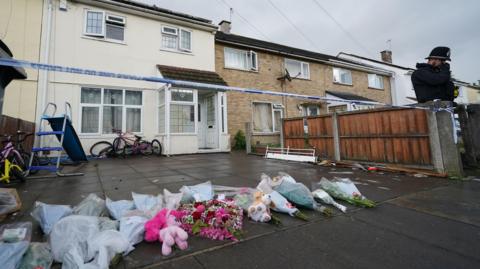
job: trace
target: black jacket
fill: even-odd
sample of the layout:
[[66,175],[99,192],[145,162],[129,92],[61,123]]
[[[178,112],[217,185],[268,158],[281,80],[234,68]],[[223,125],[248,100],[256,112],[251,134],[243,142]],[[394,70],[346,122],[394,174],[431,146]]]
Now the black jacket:
[[447,62],[438,67],[434,67],[431,65],[424,63],[416,63],[417,70],[414,71],[411,78],[418,102],[422,103],[436,99],[440,99],[444,101],[454,101],[454,86],[451,80],[450,66]]

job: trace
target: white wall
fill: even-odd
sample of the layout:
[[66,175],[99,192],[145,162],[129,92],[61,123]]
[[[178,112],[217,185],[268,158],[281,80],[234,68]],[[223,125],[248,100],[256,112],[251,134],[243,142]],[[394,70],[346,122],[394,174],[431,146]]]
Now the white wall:
[[[40,41],[42,18],[43,0],[13,0],[11,1],[0,1],[0,36],[2,36],[2,40],[10,49],[15,59],[39,62]],[[38,71],[33,69],[25,69],[28,78],[24,80],[14,80],[6,87],[3,108],[3,114],[12,117],[32,122],[35,122],[35,115],[37,88]]]

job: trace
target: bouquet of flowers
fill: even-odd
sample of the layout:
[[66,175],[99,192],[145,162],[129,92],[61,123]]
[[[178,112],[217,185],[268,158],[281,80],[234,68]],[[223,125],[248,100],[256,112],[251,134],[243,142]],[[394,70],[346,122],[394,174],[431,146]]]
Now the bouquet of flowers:
[[235,241],[239,239],[241,233],[243,218],[243,210],[239,207],[231,200],[220,201],[218,200],[209,200],[207,201],[181,205],[177,210],[171,213],[175,216],[180,223],[181,228],[191,234],[216,240],[225,240],[229,239]]
[[271,209],[277,212],[290,214],[288,215],[293,216],[305,221],[308,221],[308,217],[305,215],[297,208],[293,205],[284,197],[281,194],[274,190],[272,188],[265,180],[262,180],[256,188],[264,193],[269,194],[272,202],[270,205]]
[[345,213],[347,208],[344,206],[336,202],[335,201],[327,192],[322,189],[317,189],[311,193],[313,195],[315,199],[317,199],[326,204],[328,204],[332,205],[344,213]]
[[322,178],[321,181],[316,184],[319,187],[335,198],[343,200],[351,204],[358,206],[366,207],[368,208],[375,207],[375,202],[372,201],[363,196],[355,185],[350,179],[346,178],[335,178],[331,181],[325,178]]
[[267,175],[263,173],[261,177],[263,184],[268,184],[276,191],[286,198],[291,202],[299,206],[315,210],[322,212],[325,216],[330,216],[332,213],[331,209],[325,207],[320,205],[315,201],[313,196],[309,189],[303,184],[295,181],[291,176],[283,172],[279,172],[277,176],[272,179]]

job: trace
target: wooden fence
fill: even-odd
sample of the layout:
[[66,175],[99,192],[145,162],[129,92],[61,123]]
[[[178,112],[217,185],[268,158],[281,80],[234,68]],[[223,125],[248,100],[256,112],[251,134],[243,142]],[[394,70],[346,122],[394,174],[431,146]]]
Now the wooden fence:
[[[18,129],[28,133],[35,132],[35,123],[26,121],[20,119],[2,115],[0,115],[0,135],[7,134],[15,135]],[[23,143],[24,149],[28,151],[32,148],[34,140],[34,136],[29,136]],[[0,149],[2,146],[0,143]],[[12,138],[15,139],[15,136]]]
[[368,162],[400,164],[428,167],[432,167],[432,162],[427,115],[427,111],[418,109],[377,109],[338,113],[312,117],[283,119],[283,131],[284,147],[300,148],[309,147],[315,148],[320,159],[361,161]]

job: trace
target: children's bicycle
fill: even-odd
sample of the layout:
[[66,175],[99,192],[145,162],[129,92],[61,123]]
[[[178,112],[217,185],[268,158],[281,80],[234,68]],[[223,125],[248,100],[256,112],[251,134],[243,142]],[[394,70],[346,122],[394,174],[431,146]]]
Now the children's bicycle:
[[[151,142],[143,140],[142,141],[142,137],[129,132],[125,132],[125,133],[120,130],[116,130],[112,130],[119,136],[113,140],[112,144],[113,150],[117,155],[125,157],[126,155],[140,154],[148,156],[154,153],[158,154],[162,153],[160,148],[160,153],[158,153],[158,148],[157,148],[160,143],[157,139]],[[154,141],[156,146],[155,151],[152,146]]]
[[20,152],[16,149],[11,139],[11,135],[3,135],[7,138],[3,142],[4,146],[0,154],[0,181],[4,181],[8,184],[12,178],[12,177],[21,181],[25,181],[25,170],[21,168],[26,166],[25,161],[22,156]]

